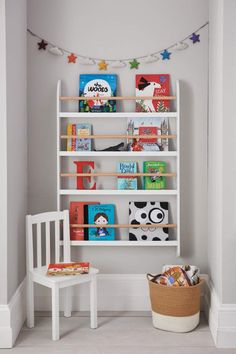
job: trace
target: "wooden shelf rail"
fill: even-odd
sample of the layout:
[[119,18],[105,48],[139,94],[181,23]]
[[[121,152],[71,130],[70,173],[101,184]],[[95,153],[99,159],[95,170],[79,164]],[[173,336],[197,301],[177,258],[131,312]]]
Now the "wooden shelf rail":
[[103,96],[92,97],[74,96],[60,96],[60,100],[63,101],[79,101],[83,100],[87,101],[92,100],[114,100],[118,101],[129,100],[176,100],[176,96]]
[[111,135],[113,134],[107,134],[105,135],[61,135],[61,139],[72,139],[70,138],[79,139],[122,139],[120,138],[129,139],[154,139],[154,138],[161,139],[174,139],[176,138],[176,134],[166,135],[147,135],[149,134],[143,135],[133,135],[117,134]]
[[99,173],[60,173],[61,177],[97,177],[101,176],[110,177],[119,177],[126,178],[131,177],[129,178],[136,177],[141,177],[145,176],[146,177],[150,176],[157,177],[176,177],[177,174],[175,173],[158,173],[160,172],[154,173],[118,173],[106,172],[103,172]]
[[102,225],[88,224],[70,224],[70,227],[73,228],[98,228],[102,227],[109,228],[176,228],[177,226],[177,224],[138,224],[140,225],[132,224],[106,224]]

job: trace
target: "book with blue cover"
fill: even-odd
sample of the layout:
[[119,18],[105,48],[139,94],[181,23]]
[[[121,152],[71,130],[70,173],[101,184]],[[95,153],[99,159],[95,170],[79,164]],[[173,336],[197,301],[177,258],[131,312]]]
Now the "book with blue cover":
[[[80,139],[76,138],[76,151],[91,151],[92,149],[91,139],[90,138],[86,138]],[[76,135],[91,135],[92,128],[91,124],[85,123],[78,123],[80,124],[76,124]]]
[[[137,190],[137,177],[133,177],[131,176],[129,177],[124,177],[126,178],[120,177],[118,177],[117,180],[117,186],[118,190]],[[117,165],[117,172],[122,174],[125,173],[125,174],[130,173],[130,174],[137,173],[137,163],[132,161],[127,161],[123,162],[118,162]]]
[[100,227],[94,227],[88,228],[88,240],[91,241],[105,241],[103,240],[110,241],[115,240],[115,229],[112,227],[106,227],[107,224],[112,224],[112,226],[115,222],[115,206],[112,204],[100,204],[98,205],[88,205],[87,208],[88,214],[87,216],[88,224],[93,224]]
[[[81,74],[80,77],[79,92],[79,96],[86,97],[92,97],[88,100],[83,100],[79,101],[79,112],[116,112],[116,100],[104,100],[103,97],[109,97],[116,96],[117,90],[117,76],[114,74]],[[100,100],[94,100],[93,97],[100,97]]]

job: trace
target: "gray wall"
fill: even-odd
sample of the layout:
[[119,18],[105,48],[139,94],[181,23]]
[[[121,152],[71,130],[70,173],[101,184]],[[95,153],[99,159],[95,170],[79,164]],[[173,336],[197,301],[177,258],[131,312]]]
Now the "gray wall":
[[236,58],[236,42],[233,35],[235,26],[236,4],[233,0],[210,1],[210,19],[212,19],[210,30],[210,65],[209,136],[209,179],[208,183],[209,213],[209,241],[208,245],[209,263],[209,272],[211,276],[214,287],[222,303],[235,303],[236,293],[236,280],[232,272],[235,260],[236,238],[235,215],[236,207],[235,202],[236,198],[235,185],[236,172],[235,168],[236,164],[236,157],[234,150],[236,135],[236,123],[232,111],[236,93],[234,85],[236,78],[235,60]]
[[6,137],[7,125],[7,119],[6,88],[6,20],[5,16],[6,12],[5,4],[5,0],[0,0],[0,44],[1,48],[0,53],[0,78],[1,76],[0,85],[0,115],[1,119],[0,140],[0,152],[1,150],[0,159],[0,204],[0,280],[1,284],[0,291],[0,304],[7,304],[7,271],[6,273],[7,265],[7,207],[6,209],[7,201],[7,141]]
[[[119,94],[133,94],[135,73],[170,73],[173,84],[177,78],[181,80],[181,180],[181,193],[182,197],[181,208],[181,234],[182,258],[176,258],[175,248],[100,248],[88,248],[74,249],[73,258],[89,260],[104,273],[130,273],[159,272],[163,263],[192,263],[200,266],[202,272],[206,272],[207,264],[207,125],[208,43],[208,30],[206,27],[201,33],[201,43],[192,46],[187,50],[172,55],[172,59],[168,62],[159,61],[153,64],[141,65],[139,71],[133,71],[128,68],[108,70],[119,75]],[[89,2],[54,0],[29,0],[28,5],[28,27],[46,39],[70,50],[86,55],[116,58],[136,56],[162,49],[189,34],[208,20],[208,1],[179,0],[155,1],[151,0],[147,3],[142,1],[127,1],[121,6],[117,1],[116,6],[107,0],[101,0],[97,11]],[[85,67],[77,64],[67,65],[65,57],[55,57],[46,52],[38,52],[36,39],[28,35],[28,108],[29,170],[29,212],[34,213],[56,209],[56,85],[58,78],[63,80],[63,94],[77,94],[79,73],[97,72],[97,67]],[[111,158],[105,162],[107,171],[111,170]],[[112,200],[122,209],[122,204],[117,197]],[[118,122],[113,124],[113,131],[120,129]],[[128,103],[124,109],[133,110],[132,103]],[[93,36],[98,34],[104,36],[101,40]],[[120,219],[125,218],[121,210]],[[129,198],[125,198],[126,204]]]
[[10,299],[25,276],[25,217],[27,210],[27,118],[26,95],[26,4],[26,0],[6,0],[6,40],[7,50],[6,54],[7,64],[7,228],[7,265],[8,273],[7,298]]

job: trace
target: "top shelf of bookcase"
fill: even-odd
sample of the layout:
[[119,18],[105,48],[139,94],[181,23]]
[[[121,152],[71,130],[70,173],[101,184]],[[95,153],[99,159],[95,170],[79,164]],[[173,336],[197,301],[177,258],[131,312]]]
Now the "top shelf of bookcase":
[[173,118],[177,118],[177,112],[152,112],[148,113],[144,112],[114,112],[110,113],[110,112],[105,113],[101,113],[99,112],[95,113],[87,112],[89,113],[81,112],[59,112],[59,117],[62,118],[122,118],[147,117],[154,117]]

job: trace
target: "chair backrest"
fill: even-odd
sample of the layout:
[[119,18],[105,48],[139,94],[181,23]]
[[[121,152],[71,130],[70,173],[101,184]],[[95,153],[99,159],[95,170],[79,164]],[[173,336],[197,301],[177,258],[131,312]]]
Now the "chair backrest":
[[[48,212],[35,215],[26,215],[26,242],[27,268],[28,270],[46,265],[50,263],[66,262],[70,262],[71,258],[70,251],[69,217],[68,209],[63,211]],[[53,235],[54,237],[55,253],[54,262],[52,262],[51,241]],[[42,254],[42,240],[44,236],[45,238],[44,246],[45,253]],[[34,260],[34,254],[37,257]],[[61,245],[61,240],[63,242]]]

